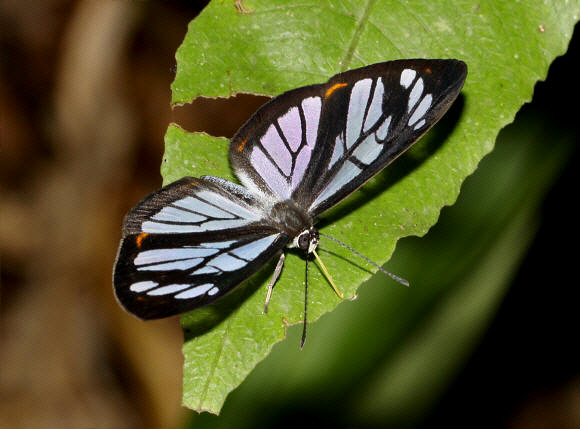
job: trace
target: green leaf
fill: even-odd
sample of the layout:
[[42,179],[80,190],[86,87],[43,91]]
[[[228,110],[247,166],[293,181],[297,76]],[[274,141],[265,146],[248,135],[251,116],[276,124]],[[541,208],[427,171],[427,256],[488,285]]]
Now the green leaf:
[[312,326],[311,335],[317,339],[300,352],[296,346],[300,336],[300,326],[292,327],[288,333],[289,340],[276,345],[270,354],[228,399],[221,416],[197,415],[192,426],[197,429],[274,427],[285,421],[284,412],[301,413],[293,418],[299,421],[307,412],[332,427],[419,427],[423,417],[433,407],[477,344],[508,288],[524,252],[534,236],[541,213],[539,208],[546,193],[568,160],[575,143],[575,135],[562,132],[543,115],[527,114],[499,135],[497,148],[481,164],[477,171],[465,181],[458,202],[452,207],[445,208],[437,225],[423,238],[411,237],[401,240],[389,265],[398,272],[407,274],[414,280],[411,288],[394,287],[384,276],[375,276],[361,288],[357,301],[342,305]]
[[[436,222],[442,207],[454,203],[463,181],[491,149],[498,131],[512,120],[519,107],[531,98],[535,81],[545,78],[550,61],[564,52],[580,10],[580,2],[539,3],[528,0],[519,2],[431,2],[365,1],[329,1],[282,4],[271,1],[244,1],[244,6],[252,13],[238,13],[233,1],[212,1],[190,25],[186,37],[177,53],[178,71],[172,87],[174,103],[187,103],[199,96],[226,97],[239,92],[273,95],[300,85],[323,82],[338,71],[397,58],[460,58],[470,66],[462,97],[439,125],[402,158],[342,204],[324,216],[320,224],[322,231],[343,240],[380,264],[387,262],[399,237],[424,234]],[[303,294],[304,260],[291,252],[273,295],[268,315],[262,314],[266,284],[274,266],[269,265],[233,293],[216,304],[181,317],[185,333],[184,404],[193,409],[218,413],[226,397],[286,334],[286,325],[299,323],[303,317]],[[200,134],[190,134],[172,125],[167,132],[163,174],[166,183],[185,175],[197,176],[208,174],[233,178],[227,164],[227,141]],[[355,298],[358,286],[370,277],[370,269],[346,251],[323,241],[320,254],[347,299]],[[309,321],[314,321],[337,306],[340,302],[316,266],[309,266]],[[312,335],[309,342],[320,341]]]
[[[538,228],[540,218],[538,214],[540,205],[550,185],[555,181],[571,151],[573,138],[553,130],[542,117],[531,115],[520,121],[528,127],[512,127],[500,135],[498,147],[490,157],[485,159],[480,170],[465,182],[466,195],[437,227],[438,231],[453,231],[459,236],[451,243],[435,233],[431,238],[431,243],[448,244],[439,250],[438,273],[438,285],[445,289],[433,288],[436,298],[429,309],[413,316],[415,323],[411,335],[407,335],[383,363],[375,368],[374,376],[352,402],[358,413],[370,421],[400,425],[416,420],[431,409],[457,371],[469,357],[492,320]],[[430,270],[418,280],[427,286],[434,273]],[[549,138],[553,146],[546,151],[545,142]],[[416,248],[412,251],[417,255],[422,251]]]

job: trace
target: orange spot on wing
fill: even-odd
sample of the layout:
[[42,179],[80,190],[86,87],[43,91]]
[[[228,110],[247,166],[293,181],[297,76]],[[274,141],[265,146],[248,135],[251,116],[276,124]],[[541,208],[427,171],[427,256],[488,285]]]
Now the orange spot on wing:
[[144,239],[150,234],[146,233],[142,233],[137,236],[136,241],[137,247],[140,248]]
[[428,67],[424,69],[425,73],[430,74],[432,73],[432,70]]
[[344,87],[348,85],[347,83],[337,83],[328,88],[325,94],[325,98],[327,98],[334,92],[338,89]]
[[245,138],[245,140],[244,138],[240,144],[239,144],[237,148],[238,152],[242,152],[247,142],[247,138]]

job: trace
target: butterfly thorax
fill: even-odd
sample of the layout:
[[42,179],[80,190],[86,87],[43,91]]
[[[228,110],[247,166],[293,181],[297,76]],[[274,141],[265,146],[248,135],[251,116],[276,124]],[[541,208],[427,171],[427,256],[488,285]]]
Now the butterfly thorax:
[[292,239],[288,247],[297,247],[301,249],[306,250],[310,253],[315,249],[319,240],[319,235],[317,230],[313,226],[313,218],[300,207],[293,200],[286,200],[275,204],[272,208],[270,214],[270,219],[279,225],[280,229]]

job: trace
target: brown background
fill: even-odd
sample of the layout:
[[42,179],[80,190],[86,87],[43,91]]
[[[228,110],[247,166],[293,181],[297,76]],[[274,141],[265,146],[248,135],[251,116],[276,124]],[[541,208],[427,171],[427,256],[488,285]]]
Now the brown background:
[[[187,23],[200,11],[202,3],[135,1],[51,0],[35,1],[3,0],[0,4],[1,55],[0,76],[1,151],[0,156],[0,251],[2,255],[0,357],[0,428],[31,427],[55,428],[110,427],[180,427],[189,414],[181,408],[181,332],[176,318],[143,324],[123,312],[112,298],[111,273],[124,213],[141,198],[161,185],[159,167],[163,152],[163,137],[168,124],[176,121],[189,130],[204,130],[213,135],[231,136],[265,98],[244,96],[222,101],[202,100],[175,110],[170,109],[170,87],[174,74],[174,54],[186,32]],[[536,427],[550,421],[563,428],[580,421],[580,415],[562,417],[561,410],[580,397],[577,379],[560,390],[558,381],[547,377],[545,395],[534,385],[528,386],[538,394],[526,395],[526,386],[516,391],[519,397],[505,414],[517,416],[511,420],[512,427]],[[443,402],[443,410],[453,410],[455,402],[478,376],[462,376]],[[498,346],[488,337],[482,348]],[[477,357],[469,364],[478,371]],[[557,365],[557,358],[545,364]],[[577,334],[568,341],[578,341]]]

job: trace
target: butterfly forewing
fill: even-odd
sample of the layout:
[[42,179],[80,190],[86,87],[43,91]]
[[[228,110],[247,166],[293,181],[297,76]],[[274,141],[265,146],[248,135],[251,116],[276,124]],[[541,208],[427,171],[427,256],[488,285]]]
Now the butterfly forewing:
[[461,90],[466,74],[466,67],[463,62],[455,60],[402,60],[374,65],[340,74],[332,78],[326,86],[326,93],[318,135],[317,154],[294,198],[303,201],[310,200],[306,207],[311,215],[315,217],[339,202],[379,172],[415,142],[442,117]]
[[218,178],[205,177],[201,179],[185,178],[166,187],[148,197],[127,215],[124,227],[124,236],[119,251],[114,276],[115,292],[120,302],[127,310],[143,319],[164,317],[183,312],[210,303],[253,274],[287,244],[289,237],[265,219],[259,203],[243,187]]

